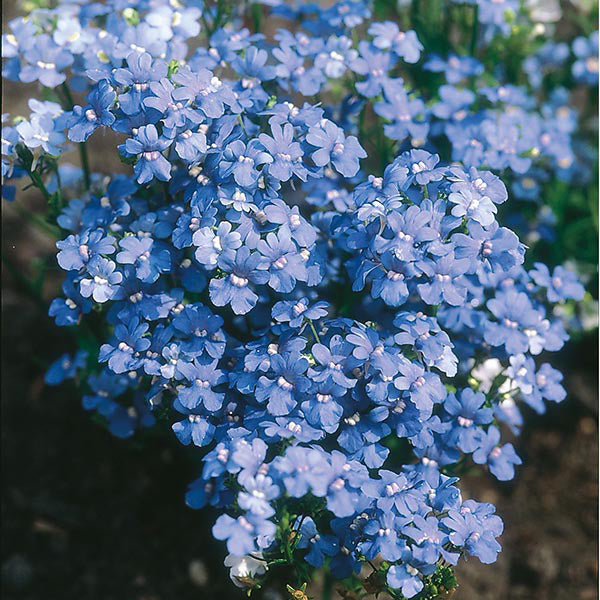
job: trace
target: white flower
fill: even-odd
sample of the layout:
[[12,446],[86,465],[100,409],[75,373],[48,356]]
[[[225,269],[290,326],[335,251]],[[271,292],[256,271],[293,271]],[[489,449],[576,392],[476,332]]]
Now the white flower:
[[267,568],[266,562],[255,558],[251,556],[246,556],[240,557],[229,554],[226,557],[224,562],[225,566],[230,567],[230,578],[237,587],[249,587],[239,579],[250,578],[254,578],[255,575],[260,575],[266,572]]
[[472,370],[471,375],[473,378],[480,382],[479,390],[485,393],[489,392],[492,383],[498,374],[502,373],[503,367],[499,360],[494,358],[486,360]]

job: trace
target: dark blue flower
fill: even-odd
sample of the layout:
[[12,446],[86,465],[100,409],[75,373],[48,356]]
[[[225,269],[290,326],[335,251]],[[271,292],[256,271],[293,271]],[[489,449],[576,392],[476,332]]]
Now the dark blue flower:
[[78,370],[85,367],[88,353],[80,349],[72,358],[69,354],[64,354],[50,366],[46,372],[44,378],[47,385],[57,385],[68,379],[73,379],[76,375]]

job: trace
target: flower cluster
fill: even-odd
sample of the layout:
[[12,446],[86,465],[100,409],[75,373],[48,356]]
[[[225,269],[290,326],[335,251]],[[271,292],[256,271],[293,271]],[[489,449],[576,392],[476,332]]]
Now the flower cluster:
[[[497,556],[503,524],[491,505],[461,498],[456,475],[467,460],[486,467],[498,480],[510,480],[521,461],[512,444],[500,441],[507,428],[517,433],[522,422],[520,403],[542,413],[545,403],[564,399],[560,373],[534,357],[561,348],[568,336],[551,305],[583,298],[584,286],[564,267],[525,266],[525,247],[516,234],[496,221],[500,204],[510,202],[506,185],[493,171],[540,179],[549,171],[573,178],[575,113],[560,93],[540,104],[524,88],[483,82],[484,66],[473,57],[427,53],[415,30],[402,31],[393,21],[371,22],[368,1],[344,0],[323,11],[308,5],[272,7],[272,16],[302,25],[277,30],[272,39],[242,27],[237,15],[196,2],[110,1],[103,3],[63,3],[11,22],[3,39],[4,77],[54,89],[54,101],[30,101],[31,116],[3,129],[3,177],[29,177],[48,197],[65,238],[57,242],[57,260],[67,277],[49,312],[58,326],[77,327],[95,314],[94,343],[71,359],[65,355],[47,371],[50,385],[78,376],[85,409],[96,411],[120,438],[167,418],[181,444],[198,447],[199,478],[191,484],[185,500],[195,509],[210,505],[222,511],[212,532],[227,544],[236,584],[263,577],[272,564],[301,559],[316,569],[326,565],[340,581],[358,573],[363,562],[382,557],[381,585],[412,599],[445,564],[455,565],[464,553],[491,564]],[[88,172],[85,147],[104,132],[129,172],[104,176]],[[482,40],[507,33],[516,2],[497,2],[477,1]],[[592,84],[597,37],[574,42],[573,76]],[[80,145],[84,172],[56,164],[71,142]],[[368,155],[369,126],[379,135],[382,169],[374,167]],[[417,91],[416,70],[440,81],[432,96]],[[524,179],[510,191],[517,196],[532,192]],[[201,34],[206,41],[190,53],[191,40]],[[362,26],[366,34],[353,41],[352,29]],[[541,49],[535,61],[554,54]]]

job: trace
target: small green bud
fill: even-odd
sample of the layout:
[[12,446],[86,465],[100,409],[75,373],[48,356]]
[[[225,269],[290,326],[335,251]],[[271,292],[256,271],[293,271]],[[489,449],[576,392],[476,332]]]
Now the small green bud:
[[168,67],[168,77],[170,77],[174,74],[177,73],[180,67],[179,62],[174,59],[172,59],[169,64]]
[[123,12],[123,17],[126,22],[131,26],[137,26],[140,21],[139,15],[135,9],[130,8],[126,8]]

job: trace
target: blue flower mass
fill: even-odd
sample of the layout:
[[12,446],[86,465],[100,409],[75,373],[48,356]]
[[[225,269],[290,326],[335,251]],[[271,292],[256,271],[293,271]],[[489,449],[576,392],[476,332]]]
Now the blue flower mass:
[[[94,411],[118,438],[166,421],[179,441],[196,452],[198,478],[190,484],[185,503],[197,510],[209,505],[219,512],[212,532],[232,556],[256,566],[233,580],[239,587],[259,587],[282,563],[292,567],[304,583],[320,567],[355,590],[363,565],[376,572],[368,590],[386,591],[395,598],[431,598],[432,581],[449,591],[457,585],[451,569],[462,557],[475,556],[485,564],[496,561],[503,524],[492,505],[462,498],[459,475],[476,464],[502,482],[513,478],[521,460],[511,442],[523,423],[520,405],[543,413],[546,403],[565,399],[561,374],[538,356],[561,348],[569,336],[556,308],[581,302],[586,290],[569,268],[528,261],[527,246],[504,218],[515,197],[532,203],[550,174],[565,182],[581,178],[586,166],[574,136],[578,119],[565,88],[542,94],[545,74],[565,64],[578,86],[598,85],[598,33],[575,38],[571,46],[542,40],[522,66],[523,85],[506,84],[502,67],[491,71],[483,56],[516,28],[534,31],[524,2],[485,0],[446,3],[464,21],[464,37],[442,52],[401,19],[379,19],[370,0],[343,0],[326,9],[302,2],[219,2],[150,0],[83,2],[64,0],[9,22],[2,38],[5,79],[39,84],[44,100],[29,99],[30,116],[3,120],[2,169],[7,200],[14,198],[13,181],[24,179],[42,190],[59,233],[56,260],[65,274],[61,295],[48,308],[57,326],[79,328],[94,317],[93,341],[60,358],[46,373],[48,385],[75,379],[86,410]],[[90,172],[87,156],[101,136],[122,164],[119,171]],[[81,154],[81,169],[61,163],[76,146]]]

